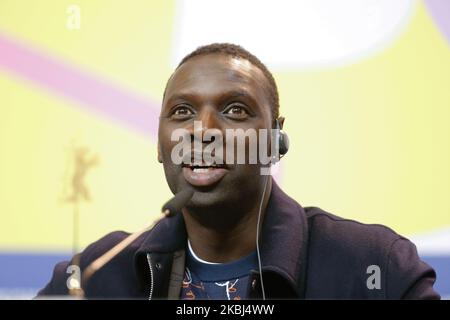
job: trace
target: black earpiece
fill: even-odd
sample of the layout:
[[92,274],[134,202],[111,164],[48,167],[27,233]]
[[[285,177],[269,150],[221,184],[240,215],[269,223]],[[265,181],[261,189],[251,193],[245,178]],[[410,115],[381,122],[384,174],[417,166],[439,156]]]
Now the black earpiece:
[[289,148],[289,139],[287,134],[280,128],[280,124],[278,119],[276,119],[275,122],[275,128],[277,131],[278,139],[278,143],[280,159],[282,157],[288,152]]

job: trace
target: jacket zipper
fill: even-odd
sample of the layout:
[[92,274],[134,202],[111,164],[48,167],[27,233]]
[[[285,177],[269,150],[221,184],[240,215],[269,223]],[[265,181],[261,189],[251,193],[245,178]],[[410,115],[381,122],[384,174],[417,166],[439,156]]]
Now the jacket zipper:
[[152,266],[150,253],[147,253],[147,260],[150,272],[150,277],[151,281],[150,286],[150,290],[148,300],[151,300],[152,298],[153,291],[154,285],[154,279],[153,268]]

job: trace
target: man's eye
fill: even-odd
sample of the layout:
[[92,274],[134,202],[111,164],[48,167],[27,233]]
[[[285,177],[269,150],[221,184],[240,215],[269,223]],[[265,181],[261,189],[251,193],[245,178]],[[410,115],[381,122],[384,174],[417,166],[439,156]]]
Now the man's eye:
[[179,118],[187,117],[194,114],[193,113],[192,110],[187,107],[184,106],[180,106],[175,109],[172,114],[174,117]]
[[242,118],[248,116],[248,113],[245,108],[239,105],[233,105],[226,109],[224,113],[233,117],[237,117]]

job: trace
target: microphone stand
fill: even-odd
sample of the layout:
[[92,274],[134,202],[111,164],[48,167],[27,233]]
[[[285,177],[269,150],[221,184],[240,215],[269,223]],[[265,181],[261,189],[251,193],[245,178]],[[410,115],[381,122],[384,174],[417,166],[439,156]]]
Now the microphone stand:
[[[129,245],[145,232],[153,228],[157,221],[156,221],[149,226],[137,232],[131,234],[117,244],[101,256],[88,265],[82,273],[81,276],[80,287],[78,288],[69,289],[69,295],[81,299],[85,298],[85,293],[83,289],[88,281],[93,275],[97,271],[105,265],[121,252]],[[162,207],[162,213],[167,217],[171,217],[179,213],[184,206],[190,201],[194,193],[192,189],[188,188],[179,192]],[[74,260],[75,264],[79,266],[79,255],[75,255]]]

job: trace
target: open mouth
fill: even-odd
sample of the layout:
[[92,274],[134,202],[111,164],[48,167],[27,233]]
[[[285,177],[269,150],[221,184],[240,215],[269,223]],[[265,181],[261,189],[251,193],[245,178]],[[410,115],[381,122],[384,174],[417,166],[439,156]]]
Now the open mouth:
[[191,170],[199,171],[211,169],[224,168],[225,168],[225,165],[221,164],[210,164],[212,165],[204,164],[199,165],[189,164],[182,164],[183,167],[187,167],[193,169]]
[[228,171],[224,165],[217,164],[207,165],[190,165],[184,164],[182,169],[185,180],[190,184],[194,186],[201,187],[210,186],[215,184],[221,180],[225,176]]

